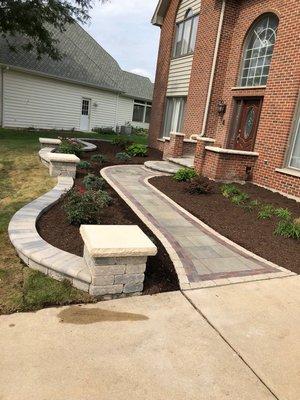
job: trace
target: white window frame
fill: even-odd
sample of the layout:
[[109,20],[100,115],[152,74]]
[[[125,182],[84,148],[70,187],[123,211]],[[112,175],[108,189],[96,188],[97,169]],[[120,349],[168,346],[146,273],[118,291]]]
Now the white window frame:
[[295,112],[295,115],[292,127],[292,133],[288,147],[288,154],[286,160],[286,167],[293,170],[298,171],[300,170],[300,167],[298,168],[291,165],[292,159],[294,153],[296,142],[299,134],[300,137],[300,94],[299,94]]
[[145,121],[146,119],[146,115],[147,109],[151,109],[152,108],[152,104],[153,103],[139,100],[134,100],[133,111],[133,116],[134,114],[134,107],[135,105],[139,106],[143,106],[144,107],[143,114],[143,120],[141,121],[135,121],[132,116],[132,122],[139,123],[150,123]]
[[[187,100],[186,96],[172,96],[166,98],[164,110],[164,117],[162,130],[160,134],[160,138],[168,137],[172,131],[178,132],[181,128],[183,126],[185,114],[186,100]],[[170,132],[167,132],[167,125],[170,125]],[[167,121],[167,116],[171,116],[171,121]],[[168,115],[169,111],[170,111],[169,107],[171,107],[172,113]],[[173,103],[171,106],[171,102]]]
[[[267,13],[260,16],[251,26],[246,36],[240,67],[238,86],[243,88],[250,87],[250,88],[257,87],[266,86],[270,71],[271,64],[277,37],[277,32],[279,24],[279,19],[275,14],[271,13]],[[264,55],[260,55],[260,53],[256,56],[253,55],[255,50],[259,52],[264,48],[263,46],[259,47],[255,47],[249,48],[249,44],[254,35],[257,34],[255,30],[263,20],[268,19],[267,29],[271,29],[270,25],[269,27],[270,18],[274,18],[277,19],[277,24],[276,28],[274,32],[275,38],[274,43],[270,46],[265,46],[266,51]],[[267,54],[267,49],[272,46],[273,48],[271,54]],[[260,66],[257,61],[261,58],[263,62]],[[247,57],[247,52],[251,50],[251,57]],[[266,61],[269,56],[270,58],[270,63],[266,65]],[[244,77],[244,72],[248,69],[248,74]],[[250,75],[252,70],[254,71],[254,75]],[[255,83],[255,80],[259,77],[259,81]],[[264,73],[266,68],[268,68],[267,73]],[[246,66],[247,61],[250,63]],[[244,80],[247,80],[245,85]],[[250,82],[252,79],[252,83]]]
[[[185,18],[181,21],[176,23],[175,38],[174,37],[173,52],[173,57],[174,59],[187,56],[193,54],[194,52],[194,48],[190,50],[193,36],[194,33],[196,38],[198,29],[199,21],[199,13],[195,14],[193,12],[192,8],[190,8],[186,11],[185,16]],[[190,30],[189,35],[189,39],[187,43],[187,51],[184,53],[182,53],[183,42],[182,38],[183,39],[185,32],[186,27],[189,22],[191,22]],[[176,54],[177,52],[178,34],[180,26],[181,28],[182,26],[181,43],[181,47],[180,54]],[[195,42],[196,44],[196,40],[195,38]],[[189,14],[192,13],[191,15]]]

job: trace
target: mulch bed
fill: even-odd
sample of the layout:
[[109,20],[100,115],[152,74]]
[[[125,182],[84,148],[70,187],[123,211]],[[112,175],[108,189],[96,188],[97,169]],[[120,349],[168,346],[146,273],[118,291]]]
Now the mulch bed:
[[[158,254],[153,257],[148,257],[144,286],[144,294],[150,294],[178,290],[179,286],[177,275],[170,257],[161,243],[111,187],[108,184],[106,189],[113,199],[113,204],[102,211],[101,220],[103,225],[138,225],[151,240],[155,243],[158,248]],[[62,250],[81,256],[83,255],[83,243],[78,227],[69,224],[63,209],[64,199],[62,199],[40,217],[37,226],[39,233],[44,240],[56,247]],[[94,163],[91,171],[98,175],[101,168],[112,165],[123,164],[125,162],[118,162],[115,158],[116,153],[123,150],[109,143],[96,141],[92,142],[98,146],[97,151],[86,153],[81,158],[88,161],[93,154],[103,154],[107,157],[108,161],[102,165]],[[162,155],[158,150],[149,149],[148,158],[137,157],[133,158],[127,164],[142,164],[147,160],[160,160]],[[78,171],[75,186],[81,186],[82,179],[86,173],[85,171]]]
[[[170,176],[150,178],[150,183],[188,211],[221,234],[247,249],[260,256],[281,266],[299,274],[300,272],[300,241],[293,239],[273,235],[278,220],[274,217],[269,220],[261,220],[257,218],[257,210],[250,211],[246,211],[242,208],[233,204],[221,194],[219,188],[221,183],[212,183],[213,187],[212,194],[192,195],[187,192],[187,182],[175,182]],[[241,190],[245,192],[254,200],[259,200],[264,203],[271,204],[276,207],[288,208],[296,217],[300,217],[300,204],[281,195],[259,187],[250,183],[243,185],[236,184]]]

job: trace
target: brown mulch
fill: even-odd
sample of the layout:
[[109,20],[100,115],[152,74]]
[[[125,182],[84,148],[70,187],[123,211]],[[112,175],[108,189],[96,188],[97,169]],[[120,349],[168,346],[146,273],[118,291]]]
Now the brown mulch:
[[[300,272],[300,241],[298,240],[273,235],[278,220],[275,216],[269,220],[261,220],[257,218],[257,214],[258,210],[246,211],[242,208],[233,204],[221,194],[219,188],[221,183],[212,183],[213,187],[212,194],[192,195],[187,192],[187,183],[175,181],[169,176],[151,178],[149,182],[188,211],[221,234],[247,249],[260,256],[281,266],[299,274]],[[288,208],[292,212],[295,217],[300,217],[300,204],[279,194],[270,191],[247,182],[244,186],[236,184],[240,189],[248,194],[252,200],[258,200],[264,203],[271,204],[276,207]]]
[[[107,185],[106,189],[113,199],[113,204],[103,210],[101,217],[102,224],[113,225],[127,225],[134,224],[139,226],[151,240],[155,243],[158,248],[158,255],[148,258],[144,287],[144,294],[150,294],[178,290],[179,286],[177,275],[170,257],[161,243],[111,187]],[[37,226],[39,233],[44,240],[56,247],[62,250],[81,256],[83,255],[83,243],[78,227],[69,224],[62,206],[65,203],[63,198],[39,218]],[[99,174],[99,170],[106,166],[125,163],[115,161],[115,155],[120,149],[110,143],[102,142],[94,142],[98,147],[97,151],[85,154],[81,159],[89,160],[92,155],[100,153],[107,156],[108,162],[102,165],[94,163],[92,172]],[[147,160],[161,160],[161,154],[158,150],[150,150],[147,158],[137,157],[131,159],[128,163],[135,164],[142,164]],[[78,176],[75,182],[75,186],[81,186],[81,182],[85,172],[79,171]]]

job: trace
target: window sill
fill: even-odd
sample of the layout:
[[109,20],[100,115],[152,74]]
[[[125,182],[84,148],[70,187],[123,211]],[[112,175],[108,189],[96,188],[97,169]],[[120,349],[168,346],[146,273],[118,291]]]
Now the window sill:
[[294,176],[300,178],[300,170],[296,170],[291,168],[285,167],[287,168],[276,168],[275,171],[283,174]]
[[182,59],[188,57],[192,56],[194,53],[195,52],[190,52],[192,53],[187,53],[187,54],[175,57],[172,57],[171,61],[176,60]]
[[266,85],[262,86],[242,86],[232,87],[231,90],[259,90],[266,89]]

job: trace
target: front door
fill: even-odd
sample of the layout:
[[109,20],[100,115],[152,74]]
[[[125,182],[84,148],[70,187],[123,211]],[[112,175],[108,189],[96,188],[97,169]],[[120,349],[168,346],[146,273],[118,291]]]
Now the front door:
[[236,127],[234,134],[233,141],[233,148],[237,150],[249,151],[253,151],[255,143],[256,135],[258,127],[262,103],[262,98],[256,99],[242,99],[237,102],[236,113],[237,113],[235,117],[237,122]]
[[83,131],[89,131],[90,111],[90,99],[82,99],[81,115],[80,126],[80,130]]

